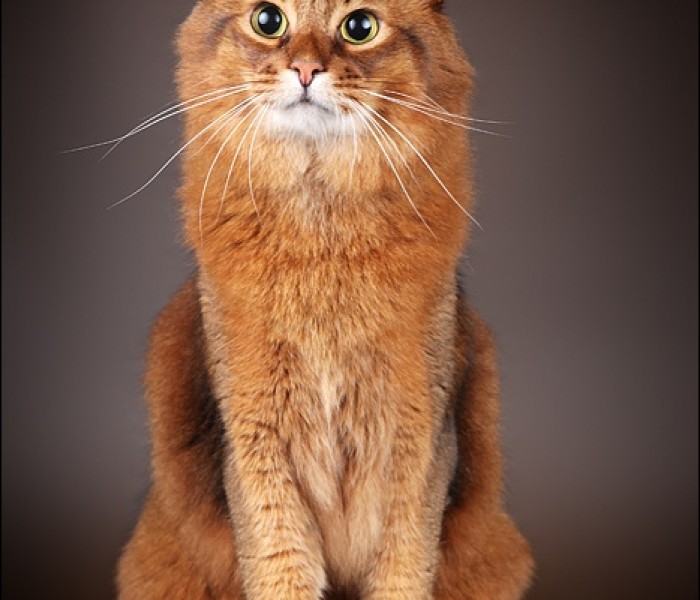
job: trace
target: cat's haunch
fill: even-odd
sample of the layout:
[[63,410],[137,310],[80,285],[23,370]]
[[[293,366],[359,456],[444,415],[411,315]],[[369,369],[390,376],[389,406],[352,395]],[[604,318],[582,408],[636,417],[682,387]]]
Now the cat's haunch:
[[185,233],[197,259],[197,272],[160,315],[151,340],[146,390],[151,422],[153,476],[150,494],[135,532],[120,561],[118,583],[122,600],[518,600],[529,585],[532,568],[529,547],[503,510],[497,374],[491,334],[467,302],[456,272],[473,218],[468,135],[474,120],[467,116],[473,74],[438,0],[281,0],[275,3],[244,0],[201,0],[180,30],[177,79],[185,122],[181,199]]

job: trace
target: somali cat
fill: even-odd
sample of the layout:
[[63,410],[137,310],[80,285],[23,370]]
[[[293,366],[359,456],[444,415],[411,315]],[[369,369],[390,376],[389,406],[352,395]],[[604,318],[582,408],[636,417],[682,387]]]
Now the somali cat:
[[533,568],[528,546],[504,511],[498,429],[498,381],[490,332],[467,304],[457,277],[458,262],[467,238],[472,200],[468,170],[467,112],[472,73],[438,0],[279,0],[275,4],[253,0],[201,0],[180,30],[178,82],[187,129],[181,194],[186,238],[196,254],[198,271],[165,308],[152,333],[147,382],[152,438],[153,485],[136,530],[123,554],[117,579],[122,600],[341,600],[516,600],[526,591]]

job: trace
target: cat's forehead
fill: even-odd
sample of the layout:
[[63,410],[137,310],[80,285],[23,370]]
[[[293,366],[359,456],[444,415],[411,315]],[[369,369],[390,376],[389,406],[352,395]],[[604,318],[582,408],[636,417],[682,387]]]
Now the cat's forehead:
[[378,10],[382,11],[404,9],[429,4],[430,0],[317,0],[279,0],[278,5],[281,7],[288,7],[301,14],[313,16],[327,16],[339,11],[350,12],[357,9]]
[[[435,0],[276,0],[268,4],[274,4],[284,11],[291,13],[298,19],[305,22],[324,21],[340,13],[348,13],[358,9],[373,10],[386,13],[391,12],[403,15],[413,10],[420,9],[435,3]],[[252,11],[262,4],[259,0],[213,0],[218,7],[234,11],[238,13]]]
[[354,0],[280,0],[276,3],[279,7],[291,14],[299,21],[308,23],[321,22],[328,20],[336,10],[341,7],[348,7],[354,4]]

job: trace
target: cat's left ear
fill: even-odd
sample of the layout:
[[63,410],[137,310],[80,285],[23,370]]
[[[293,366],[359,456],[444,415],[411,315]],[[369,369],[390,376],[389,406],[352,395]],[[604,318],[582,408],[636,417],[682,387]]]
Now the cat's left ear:
[[429,0],[429,6],[434,10],[440,12],[444,9],[445,1],[446,0]]

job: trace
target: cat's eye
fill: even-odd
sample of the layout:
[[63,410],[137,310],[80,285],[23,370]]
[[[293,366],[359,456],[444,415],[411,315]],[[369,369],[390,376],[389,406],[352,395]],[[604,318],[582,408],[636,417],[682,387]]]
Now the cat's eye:
[[340,32],[343,39],[352,44],[359,45],[368,43],[377,37],[379,30],[379,21],[373,14],[365,10],[356,10],[346,17],[341,25]]
[[266,3],[255,9],[252,15],[251,24],[254,31],[261,36],[270,39],[276,39],[282,37],[286,32],[288,25],[288,20],[284,13],[276,6],[272,4]]

